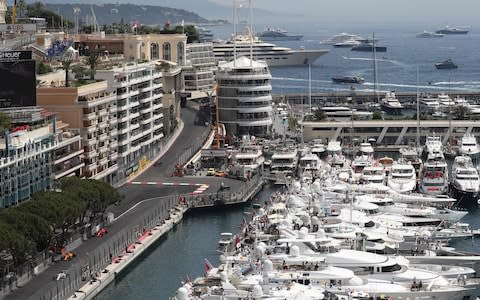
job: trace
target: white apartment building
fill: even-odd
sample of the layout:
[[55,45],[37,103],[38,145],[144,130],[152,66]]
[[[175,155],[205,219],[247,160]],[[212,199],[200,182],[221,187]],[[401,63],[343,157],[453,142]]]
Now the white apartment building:
[[183,68],[183,76],[185,84],[185,91],[211,91],[214,81],[214,72],[216,69],[216,63],[213,52],[213,43],[191,43],[187,45],[186,51],[187,59],[186,65]]
[[163,123],[163,105],[162,101],[163,95],[162,73],[155,62],[148,62],[144,63],[127,65],[106,70],[97,70],[96,79],[103,79],[108,82],[109,89],[117,95],[115,99],[116,105],[115,121],[118,138],[118,157],[117,162],[121,173],[118,177],[123,178],[138,170],[146,161],[154,156],[160,149],[160,143],[164,136]]

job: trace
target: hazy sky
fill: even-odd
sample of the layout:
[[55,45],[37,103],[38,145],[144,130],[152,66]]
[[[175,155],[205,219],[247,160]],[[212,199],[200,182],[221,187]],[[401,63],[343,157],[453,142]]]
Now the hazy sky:
[[[411,22],[429,24],[437,26],[440,24],[446,24],[462,26],[480,24],[480,18],[477,16],[480,11],[480,0],[474,0],[365,0],[253,0],[254,7],[264,8],[273,11],[281,11],[294,13],[310,18],[317,18],[320,20],[331,22],[341,22],[346,21],[350,22],[364,21],[369,22],[376,21],[380,22],[403,23],[407,23]],[[228,5],[232,5],[233,0],[210,0],[210,1]]]

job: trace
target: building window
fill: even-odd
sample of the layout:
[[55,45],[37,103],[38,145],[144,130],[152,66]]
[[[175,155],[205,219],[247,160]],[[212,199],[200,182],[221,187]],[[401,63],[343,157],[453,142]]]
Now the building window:
[[163,45],[163,60],[171,61],[171,47],[170,43],[166,42]]
[[184,57],[185,47],[183,42],[179,42],[177,45],[177,55],[178,61],[177,61],[179,65],[184,65]]
[[159,59],[159,45],[156,43],[152,43],[150,47],[150,54],[151,60],[154,60]]

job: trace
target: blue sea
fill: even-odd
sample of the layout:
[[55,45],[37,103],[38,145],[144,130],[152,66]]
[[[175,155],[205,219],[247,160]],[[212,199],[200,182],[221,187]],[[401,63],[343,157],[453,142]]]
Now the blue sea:
[[[303,47],[307,49],[327,49],[331,51],[322,56],[312,64],[312,92],[324,92],[347,91],[351,89],[349,84],[334,84],[331,80],[332,76],[351,75],[360,75],[367,81],[363,84],[355,86],[358,91],[372,91],[374,86],[373,53],[352,51],[348,48],[334,48],[333,46],[321,44],[321,42],[341,32],[346,32],[364,37],[372,37],[373,32],[378,40],[377,45],[387,47],[387,52],[377,53],[377,89],[381,91],[415,92],[417,88],[417,67],[418,69],[418,87],[420,92],[435,92],[480,91],[480,52],[477,47],[480,43],[480,29],[470,28],[470,32],[465,35],[446,35],[440,38],[417,38],[416,34],[425,30],[434,31],[440,27],[420,27],[408,26],[388,28],[368,28],[355,26],[347,27],[327,28],[309,24],[290,24],[287,29],[281,25],[269,24],[260,24],[255,27],[254,31],[258,32],[269,26],[282,28],[293,34],[304,34],[303,40],[295,41],[272,42],[280,46],[284,46],[296,49]],[[271,67],[273,91],[275,94],[294,93],[308,93],[308,66],[293,66],[291,67]],[[207,28],[215,34],[215,38],[226,39],[233,31],[232,25]],[[458,65],[458,69],[450,70],[437,70],[433,65],[450,58]]]

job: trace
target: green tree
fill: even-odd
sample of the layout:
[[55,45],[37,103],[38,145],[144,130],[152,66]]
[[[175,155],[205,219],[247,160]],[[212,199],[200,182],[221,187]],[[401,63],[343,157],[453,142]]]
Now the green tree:
[[382,120],[382,112],[378,111],[375,111],[372,116],[372,119],[375,120]]
[[0,251],[4,251],[11,255],[13,263],[15,270],[22,264],[28,260],[34,253],[34,248],[33,243],[7,223],[0,221]]
[[72,67],[72,71],[75,75],[75,77],[78,81],[78,79],[83,79],[88,73],[84,67],[78,64],[77,64]]
[[317,121],[321,121],[326,119],[326,115],[324,111],[322,110],[320,106],[316,106],[318,107],[314,110],[313,111],[313,116],[312,114],[313,120]]
[[50,65],[45,63],[41,61],[37,61],[36,64],[36,73],[39,74],[44,74],[52,72],[52,69]]
[[454,106],[452,112],[452,117],[459,120],[463,120],[468,119],[471,113],[471,111],[469,107],[462,105],[456,105],[458,106]]
[[65,73],[65,87],[69,87],[69,72],[71,68],[72,60],[70,59],[66,59],[62,61],[62,69],[64,69]]
[[4,113],[5,112],[0,112],[0,134],[3,138],[4,131],[7,130],[11,129],[12,125],[11,123],[11,119],[8,114]]
[[100,62],[100,57],[99,53],[95,52],[91,52],[89,56],[85,59],[85,64],[89,66],[90,68],[90,80],[94,80],[95,78],[96,69]]

